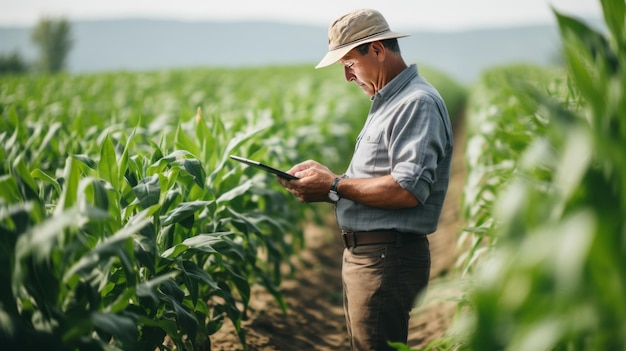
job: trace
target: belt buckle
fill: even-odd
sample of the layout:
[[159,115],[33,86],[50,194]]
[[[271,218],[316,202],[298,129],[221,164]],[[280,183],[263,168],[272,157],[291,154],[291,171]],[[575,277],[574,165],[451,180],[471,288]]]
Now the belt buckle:
[[352,237],[352,247],[356,247],[356,232],[352,231],[342,231],[342,238],[344,242],[345,247],[347,248],[351,247],[348,242],[348,240],[347,238],[350,234]]

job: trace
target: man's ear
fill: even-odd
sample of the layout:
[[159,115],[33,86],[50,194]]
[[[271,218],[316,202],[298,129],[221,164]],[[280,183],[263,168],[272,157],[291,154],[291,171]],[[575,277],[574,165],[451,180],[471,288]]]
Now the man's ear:
[[374,53],[379,61],[380,61],[384,60],[386,53],[386,49],[383,44],[379,41],[374,41],[376,42],[372,42],[371,47],[372,53]]

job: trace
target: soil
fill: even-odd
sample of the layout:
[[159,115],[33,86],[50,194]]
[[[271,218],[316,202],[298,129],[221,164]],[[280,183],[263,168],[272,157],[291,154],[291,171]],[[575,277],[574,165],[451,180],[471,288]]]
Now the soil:
[[[342,305],[341,276],[341,261],[343,246],[335,220],[331,215],[326,226],[310,224],[305,227],[306,247],[293,260],[296,270],[294,275],[282,282],[281,291],[288,305],[287,314],[283,313],[272,295],[260,287],[253,288],[248,319],[241,324],[245,328],[248,351],[289,351],[312,350],[322,351],[349,350]],[[449,293],[445,284],[438,284],[451,277],[457,256],[457,240],[463,225],[460,209],[465,176],[464,153],[464,135],[463,120],[459,119],[454,127],[455,143],[451,179],[438,230],[429,236],[432,260],[431,269],[431,284],[423,300],[411,313],[408,346],[415,349],[424,348],[432,341],[444,335],[451,324],[457,307],[453,299],[455,292]],[[231,324],[227,321],[219,332],[211,337],[212,351],[235,351],[244,350]]]

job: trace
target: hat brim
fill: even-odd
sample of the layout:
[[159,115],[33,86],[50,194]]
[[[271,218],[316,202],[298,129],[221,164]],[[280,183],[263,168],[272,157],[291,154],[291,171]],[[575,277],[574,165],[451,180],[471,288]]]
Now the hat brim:
[[360,40],[355,41],[347,45],[331,50],[329,50],[319,63],[315,67],[315,69],[328,66],[336,62],[346,55],[349,51],[358,46],[365,43],[388,39],[406,37],[410,34],[403,34],[389,31],[389,32],[380,33],[379,35],[364,38]]

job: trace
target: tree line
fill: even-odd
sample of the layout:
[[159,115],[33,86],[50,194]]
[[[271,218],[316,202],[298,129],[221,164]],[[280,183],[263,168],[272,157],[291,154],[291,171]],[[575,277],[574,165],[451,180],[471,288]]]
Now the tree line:
[[31,40],[37,47],[39,51],[38,61],[31,63],[26,62],[19,52],[5,54],[0,54],[0,74],[14,74],[25,73],[29,71],[38,71],[48,73],[56,73],[62,71],[65,67],[68,55],[73,45],[73,41],[71,31],[71,26],[67,19],[63,18],[41,18],[31,32]]

